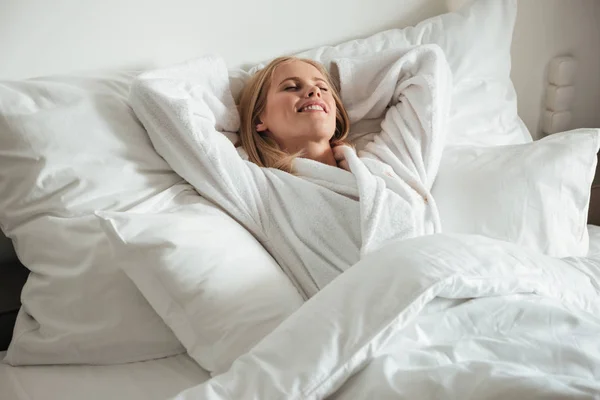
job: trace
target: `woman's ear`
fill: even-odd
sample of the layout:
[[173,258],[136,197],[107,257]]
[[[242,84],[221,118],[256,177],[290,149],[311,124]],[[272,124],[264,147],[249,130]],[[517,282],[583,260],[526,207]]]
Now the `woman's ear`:
[[256,124],[256,131],[259,132],[265,132],[267,130],[267,126],[262,121],[258,121],[260,122]]

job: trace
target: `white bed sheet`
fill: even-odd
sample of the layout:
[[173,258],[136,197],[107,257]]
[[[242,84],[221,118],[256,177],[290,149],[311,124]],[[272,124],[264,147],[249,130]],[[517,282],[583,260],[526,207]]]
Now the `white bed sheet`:
[[[134,400],[162,400],[170,398],[186,388],[202,383],[209,378],[209,374],[201,368],[186,354],[150,361],[108,366],[49,366],[13,367],[0,363],[0,400],[117,400],[121,399]],[[5,352],[0,352],[0,361],[4,356]]]

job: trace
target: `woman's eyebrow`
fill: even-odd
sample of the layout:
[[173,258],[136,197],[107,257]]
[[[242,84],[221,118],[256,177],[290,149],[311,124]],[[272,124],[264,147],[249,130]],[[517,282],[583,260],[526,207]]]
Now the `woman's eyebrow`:
[[[295,77],[288,77],[282,80],[278,86],[282,85],[284,83],[289,80],[293,80],[298,82],[302,80],[298,77],[293,76]],[[321,81],[326,84],[327,84],[327,81],[325,79],[318,77],[314,77],[313,80],[316,81]]]

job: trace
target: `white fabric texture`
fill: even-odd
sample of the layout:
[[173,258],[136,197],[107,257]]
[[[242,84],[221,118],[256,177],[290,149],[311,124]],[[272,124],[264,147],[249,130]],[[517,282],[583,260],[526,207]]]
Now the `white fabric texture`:
[[273,259],[243,227],[203,198],[189,185],[178,185],[161,195],[162,199],[150,207],[135,208],[127,212],[103,212],[98,214],[106,220],[105,227],[113,252],[111,263],[124,270],[157,312],[170,327],[192,357],[200,366],[214,374],[226,371],[234,360],[246,352],[303,304],[302,298]]
[[528,144],[491,147],[460,147],[446,148],[432,193],[437,202],[444,232],[468,233],[479,234],[519,244],[548,255],[559,257],[587,255],[589,243],[587,220],[591,186],[596,171],[597,155],[600,144],[600,129],[580,129],[552,135]]
[[585,256],[600,261],[600,226],[587,224],[587,226],[589,237],[589,249],[588,254]]
[[394,242],[370,254],[317,294],[249,352],[235,361],[229,371],[178,395],[177,399],[284,399],[463,398],[591,398],[600,394],[600,352],[596,336],[600,329],[600,268],[584,259],[555,259],[510,243],[475,235],[439,234]]
[[[526,143],[533,139],[517,113],[517,101],[514,86],[510,78],[511,58],[510,50],[517,9],[517,0],[476,0],[459,10],[425,20],[415,26],[385,31],[364,39],[354,40],[335,46],[325,46],[298,54],[298,56],[314,59],[331,68],[334,59],[374,55],[391,50],[396,50],[424,44],[436,44],[443,50],[453,75],[452,103],[449,115],[447,141],[448,145],[476,145],[487,146]],[[369,118],[359,121],[352,117],[351,136],[360,150],[379,130],[379,118]]]
[[169,68],[145,73],[132,83],[130,99],[133,108],[145,127],[157,151],[173,169],[206,198],[221,206],[255,236],[273,256],[305,298],[310,297],[366,254],[395,238],[406,238],[440,231],[436,207],[429,195],[443,149],[448,108],[450,104],[451,75],[443,54],[438,46],[428,45],[402,51],[392,51],[384,57],[369,57],[336,60],[344,84],[353,80],[363,80],[372,90],[368,92],[357,91],[353,97],[350,85],[345,88],[349,114],[385,114],[381,132],[359,157],[347,146],[343,152],[353,173],[307,159],[298,159],[295,164],[299,177],[271,168],[262,168],[241,158],[232,144],[220,131],[236,132],[239,127],[239,117],[230,91],[227,70],[223,61],[216,57],[207,57]]
[[203,382],[210,378],[209,374],[203,370],[186,353],[156,360],[116,365],[91,366],[87,365],[53,365],[18,367],[0,364],[0,400],[99,400],[116,399],[139,400],[163,400],[173,396],[185,389]]
[[4,233],[14,241],[16,251],[23,264],[32,271],[22,292],[22,305],[5,361],[12,364],[117,363],[162,357],[183,352],[184,348],[123,272],[108,262],[108,243],[94,210],[125,210],[150,198],[182,180],[154,151],[143,128],[127,104],[128,85],[135,73],[123,73],[49,78],[18,82],[0,82],[0,225]]

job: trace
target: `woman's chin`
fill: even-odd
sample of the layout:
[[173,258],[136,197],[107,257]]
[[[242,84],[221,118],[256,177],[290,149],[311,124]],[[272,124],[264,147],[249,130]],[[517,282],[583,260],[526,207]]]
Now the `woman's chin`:
[[312,136],[313,135],[321,139],[329,139],[334,135],[335,131],[335,120],[333,124],[328,121],[315,121],[311,124],[307,124],[305,132],[312,132]]

